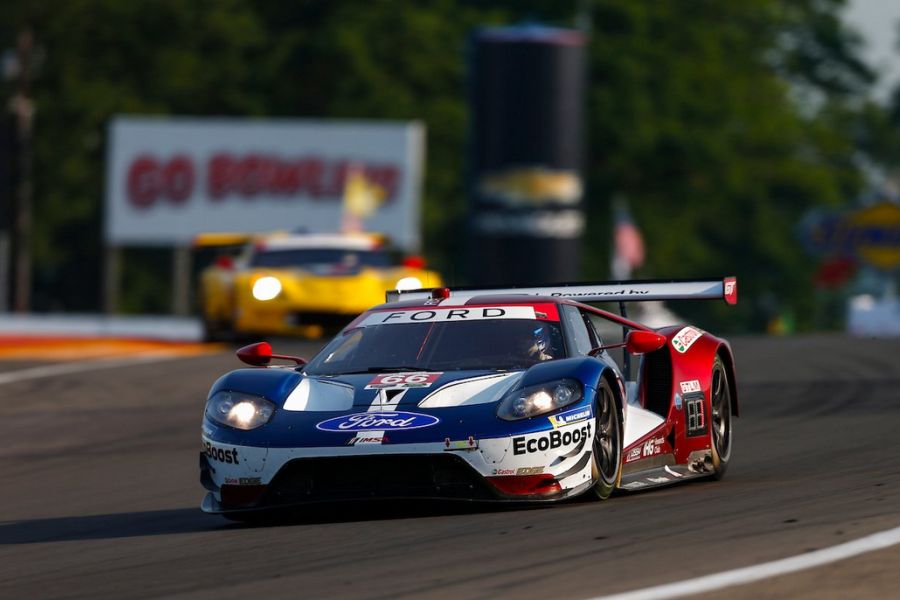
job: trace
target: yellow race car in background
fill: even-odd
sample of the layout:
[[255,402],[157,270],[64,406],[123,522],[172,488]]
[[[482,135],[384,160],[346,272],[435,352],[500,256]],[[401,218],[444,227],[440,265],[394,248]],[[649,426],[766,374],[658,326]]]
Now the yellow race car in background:
[[376,234],[275,234],[264,236],[229,234],[203,234],[195,240],[195,247],[218,246],[226,250],[241,242],[242,250],[234,257],[224,254],[200,275],[199,303],[206,339],[220,339],[235,335],[261,334],[318,337],[328,331],[338,330],[371,306],[384,302],[386,290],[440,287],[443,283],[438,273],[424,268],[424,261],[418,257],[409,257],[399,262],[387,248],[384,237]]

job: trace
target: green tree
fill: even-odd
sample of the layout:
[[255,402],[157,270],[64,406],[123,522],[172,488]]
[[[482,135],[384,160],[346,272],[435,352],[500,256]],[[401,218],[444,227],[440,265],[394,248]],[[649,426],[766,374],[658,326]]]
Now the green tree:
[[[30,24],[47,57],[34,87],[37,109],[35,124],[35,188],[34,213],[35,307],[46,309],[96,310],[100,304],[103,184],[106,129],[110,117],[116,113],[261,115],[266,113],[266,91],[252,84],[254,56],[262,47],[266,36],[254,11],[239,0],[184,2],[177,0],[122,2],[115,0],[85,0],[77,2],[46,2],[12,3],[7,14],[16,14],[18,25]],[[129,273],[125,296],[126,306],[136,310],[165,309],[166,278],[158,282],[159,260],[166,255],[157,253],[149,276]]]
[[[716,306],[684,309],[738,327],[764,327],[770,308],[754,299],[769,297],[800,315],[810,313],[813,265],[796,242],[795,225],[811,206],[840,204],[857,192],[861,182],[859,159],[865,152],[884,153],[897,142],[875,133],[888,116],[861,100],[872,77],[858,57],[858,40],[840,22],[841,0],[779,0],[713,1],[599,0],[563,3],[540,0],[431,0],[419,3],[310,0],[290,3],[243,0],[154,1],[82,0],[70,2],[0,0],[8,19],[0,27],[0,45],[9,46],[16,28],[30,22],[47,55],[36,89],[38,108],[35,155],[37,173],[35,250],[38,307],[89,310],[99,307],[105,125],[113,114],[281,116],[423,120],[428,128],[424,221],[428,257],[455,282],[463,281],[455,259],[462,254],[467,206],[464,183],[467,134],[466,43],[474,27],[532,20],[556,25],[589,24],[587,212],[591,234],[585,241],[584,275],[592,279],[608,277],[611,197],[626,194],[648,244],[648,262],[638,275],[652,277],[693,277],[734,273],[741,277],[742,304],[735,310]],[[134,254],[126,278],[125,303],[131,310],[166,309],[167,255],[149,250]]]
[[[769,297],[800,314],[808,314],[811,303],[812,261],[803,254],[795,235],[796,223],[810,206],[839,204],[861,184],[849,133],[833,116],[832,106],[845,106],[847,96],[868,84],[868,74],[854,58],[854,41],[834,18],[840,2],[799,2],[786,9],[780,3],[759,0],[737,3],[705,2],[683,2],[594,2],[589,111],[591,118],[591,186],[599,201],[587,205],[593,222],[601,222],[609,215],[607,199],[619,191],[629,198],[648,243],[648,262],[641,274],[654,277],[686,277],[739,274],[744,302],[736,309],[712,306],[712,314],[718,322],[763,328],[768,307],[753,300]],[[600,242],[591,249],[586,267],[591,275],[603,273],[608,246]],[[711,309],[683,308],[702,320]],[[815,95],[818,107],[801,100],[805,95]]]

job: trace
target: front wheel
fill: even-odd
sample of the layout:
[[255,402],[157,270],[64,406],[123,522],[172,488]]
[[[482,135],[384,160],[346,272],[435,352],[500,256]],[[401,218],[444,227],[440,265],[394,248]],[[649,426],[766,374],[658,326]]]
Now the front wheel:
[[214,316],[209,313],[206,302],[205,295],[201,292],[199,300],[200,313],[202,326],[202,334],[204,342],[215,342],[228,341],[231,334],[232,324],[226,319]]
[[595,423],[595,432],[593,442],[592,473],[595,483],[592,489],[594,495],[601,500],[607,499],[618,484],[621,476],[622,452],[622,446],[623,440],[620,413],[612,390],[605,378],[600,380],[595,405],[596,416]]
[[229,329],[227,324],[220,321],[209,319],[205,315],[202,319],[202,334],[204,342],[214,342],[227,341],[229,338]]
[[712,477],[719,480],[726,472],[732,452],[732,418],[731,395],[727,371],[720,358],[716,357],[713,366],[710,390],[711,422],[711,445],[714,469]]

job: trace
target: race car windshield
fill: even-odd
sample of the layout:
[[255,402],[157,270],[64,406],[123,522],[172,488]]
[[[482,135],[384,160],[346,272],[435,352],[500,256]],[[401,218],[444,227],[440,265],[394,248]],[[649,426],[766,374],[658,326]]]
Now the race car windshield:
[[445,371],[450,370],[509,370],[524,369],[538,362],[565,357],[565,350],[559,322],[524,319],[500,319],[463,322],[421,323],[398,323],[361,327],[344,332],[330,342],[303,370],[308,375],[333,375],[350,373],[407,370]]
[[386,267],[391,265],[390,257],[387,252],[377,251],[366,251],[347,249],[325,248],[307,248],[297,249],[290,249],[264,250],[255,252],[251,258],[250,267],[268,267],[272,268],[299,267],[314,270],[321,269],[356,270],[363,267]]

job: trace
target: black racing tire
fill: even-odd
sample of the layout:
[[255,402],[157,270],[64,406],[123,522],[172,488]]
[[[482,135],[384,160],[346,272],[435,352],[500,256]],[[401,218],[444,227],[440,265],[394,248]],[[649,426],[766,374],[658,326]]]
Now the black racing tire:
[[223,319],[217,319],[210,316],[205,309],[206,302],[204,293],[202,289],[198,295],[197,303],[198,302],[202,326],[202,342],[213,342],[226,341],[230,328],[228,323]]
[[622,470],[623,440],[623,430],[621,412],[616,402],[614,392],[606,379],[601,379],[596,392],[595,409],[595,428],[592,451],[592,476],[595,482],[590,491],[597,500],[606,500],[620,483]]
[[728,379],[728,371],[722,360],[717,356],[713,364],[710,388],[710,438],[713,464],[714,468],[712,478],[717,480],[723,477],[728,467],[732,455],[733,439],[733,419],[731,389]]
[[203,342],[227,342],[234,341],[235,337],[234,324],[234,319],[220,318],[214,318],[201,311],[202,328]]

